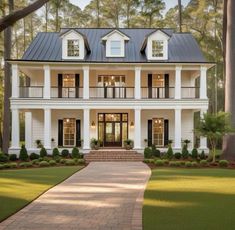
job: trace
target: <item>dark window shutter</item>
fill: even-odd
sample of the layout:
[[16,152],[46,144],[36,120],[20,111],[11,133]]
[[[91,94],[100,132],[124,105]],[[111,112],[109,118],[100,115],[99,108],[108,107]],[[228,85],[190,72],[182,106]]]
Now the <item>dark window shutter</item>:
[[165,74],[165,98],[169,98],[169,74]]
[[169,120],[167,119],[165,120],[164,121],[164,146],[167,146],[168,145],[169,137]]
[[58,74],[58,97],[61,98],[62,98],[62,93],[63,79],[63,75],[62,74]]
[[148,74],[148,98],[152,98],[152,74]]
[[63,120],[58,120],[58,146],[63,146]]
[[79,94],[80,80],[80,75],[79,74],[75,74],[75,80],[76,94],[76,98],[79,98]]
[[30,87],[31,83],[31,81],[30,77],[26,76],[25,81],[25,83],[26,87]]
[[76,120],[76,145],[77,147],[81,147],[81,124],[80,120]]
[[147,134],[148,145],[149,147],[152,146],[152,120],[148,120],[148,127],[147,125],[148,129]]

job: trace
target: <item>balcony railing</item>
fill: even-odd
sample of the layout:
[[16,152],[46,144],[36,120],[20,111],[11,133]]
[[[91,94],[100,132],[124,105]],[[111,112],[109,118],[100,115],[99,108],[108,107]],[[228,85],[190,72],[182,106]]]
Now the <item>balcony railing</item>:
[[83,96],[83,88],[81,87],[51,87],[51,98],[82,98]]
[[[135,87],[90,87],[90,98],[92,99],[96,98],[119,99],[135,99]],[[141,87],[141,99],[174,99],[175,95],[175,87]],[[83,98],[83,87],[51,87],[51,98]],[[43,86],[19,86],[19,98],[43,98],[43,94],[44,90]],[[192,99],[199,98],[199,94],[200,88],[198,87],[181,87],[181,99]]]
[[173,98],[174,98],[175,94],[175,90],[174,87],[142,87],[141,90],[141,94],[143,99],[152,99],[150,98],[156,99]]
[[24,86],[20,86],[19,89],[19,97],[22,98],[43,98],[43,86],[32,86],[28,87]]
[[90,87],[90,98],[102,98],[119,99],[133,99],[134,97],[134,87]]
[[199,98],[199,93],[200,87],[182,87],[181,90],[181,98],[186,99],[192,99]]

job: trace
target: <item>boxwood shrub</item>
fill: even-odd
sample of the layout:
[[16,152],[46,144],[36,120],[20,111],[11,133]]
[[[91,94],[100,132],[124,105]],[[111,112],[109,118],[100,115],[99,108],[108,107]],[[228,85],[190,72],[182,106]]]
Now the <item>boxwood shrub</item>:
[[192,157],[193,159],[197,159],[198,157],[198,152],[196,148],[195,147],[192,151]]
[[202,165],[203,167],[208,165],[208,164],[207,160],[201,160],[200,163],[201,167]]
[[172,159],[174,154],[173,151],[172,147],[170,146],[169,146],[166,154],[168,159]]
[[198,167],[198,163],[196,162],[192,162],[192,167]]
[[152,149],[150,147],[146,147],[144,150],[144,158],[148,159],[152,157]]
[[51,165],[46,161],[41,161],[39,164],[40,167],[47,167]]
[[219,162],[219,166],[222,167],[228,167],[229,163],[227,160],[220,160]]
[[164,164],[163,160],[157,159],[159,160],[155,160],[155,165],[159,166],[163,166]]
[[67,158],[69,155],[69,150],[67,149],[63,149],[61,153],[62,157],[63,157]]
[[155,145],[152,145],[152,156],[156,157],[160,157],[161,153],[159,149],[157,149]]
[[18,164],[17,166],[17,163],[13,162],[11,163],[9,163],[11,169],[12,168],[17,168]]
[[163,161],[164,165],[169,165],[169,160],[165,159],[161,160]]
[[181,165],[179,161],[170,161],[169,164],[169,166],[174,167],[180,167]]
[[49,163],[51,166],[55,166],[57,164],[55,160],[50,160]]
[[76,164],[76,162],[72,159],[66,159],[65,162],[66,165],[71,166]]
[[22,145],[19,156],[19,159],[22,161],[27,161],[29,158],[29,154],[28,156],[27,149],[26,150],[25,145]]
[[176,152],[174,155],[175,159],[181,159],[181,153],[180,152]]
[[6,154],[0,153],[0,162],[4,163],[8,162],[8,156]]
[[72,151],[71,155],[73,159],[77,159],[80,158],[79,149],[76,147],[75,146],[72,150]]
[[200,159],[202,160],[206,159],[206,156],[204,151],[203,149],[200,155]]
[[60,164],[65,164],[66,160],[67,159],[60,159]]
[[45,157],[47,156],[47,152],[45,148],[43,146],[40,151],[40,157],[44,158]]
[[39,159],[40,155],[39,157],[39,154],[33,153],[31,153],[29,157],[31,161],[32,160]]
[[17,161],[17,159],[18,159],[16,154],[9,154],[9,160],[12,161]]
[[52,152],[52,156],[54,159],[58,157],[59,157],[60,153],[58,149],[59,148],[54,148]]
[[185,166],[188,167],[192,167],[192,162],[188,161],[186,163],[185,161]]
[[0,169],[4,169],[4,164],[0,164]]
[[19,165],[19,167],[25,167],[23,168],[31,167],[33,165],[32,162],[21,162]]

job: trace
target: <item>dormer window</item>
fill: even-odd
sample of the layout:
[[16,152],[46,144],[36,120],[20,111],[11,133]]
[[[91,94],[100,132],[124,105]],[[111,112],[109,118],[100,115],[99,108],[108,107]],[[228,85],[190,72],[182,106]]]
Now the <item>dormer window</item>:
[[111,30],[109,33],[105,34],[102,38],[103,44],[105,45],[106,53],[106,57],[125,57],[125,43],[129,41],[130,38],[119,30],[115,29],[116,30]]
[[110,54],[113,56],[120,56],[121,54],[121,41],[115,40],[117,41],[112,40],[114,41],[110,41],[110,47],[111,51],[110,49]]
[[159,57],[159,58],[164,56],[164,41],[160,40],[152,40],[152,56],[155,57]]
[[79,40],[77,39],[75,40],[67,40],[67,51],[68,57],[79,57],[80,53],[79,55]]

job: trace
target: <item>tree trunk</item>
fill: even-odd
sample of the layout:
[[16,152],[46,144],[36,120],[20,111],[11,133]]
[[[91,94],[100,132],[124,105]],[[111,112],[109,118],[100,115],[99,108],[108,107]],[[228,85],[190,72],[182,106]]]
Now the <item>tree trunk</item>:
[[[235,129],[235,89],[234,91],[235,85],[235,64],[234,66],[235,58],[235,1],[233,0],[227,0],[227,18],[224,20],[227,20],[226,25],[227,23],[226,30],[226,65],[226,72],[225,95],[225,111],[231,114],[231,119],[232,125]],[[235,159],[235,134],[230,134],[232,135],[227,135],[224,139],[223,146],[223,150],[224,156],[228,159]]]
[[181,34],[182,30],[182,7],[181,0],[178,0],[178,10],[179,8],[178,13],[179,27],[179,31]]
[[98,0],[96,1],[97,13],[97,27],[100,28],[100,1]]
[[[11,55],[11,51],[12,33],[12,29],[11,27],[7,27],[4,32],[4,57],[5,61],[4,76],[4,105],[3,124],[3,151],[4,153],[8,153],[9,144],[10,140],[10,103],[9,99],[11,95],[11,68],[10,64],[5,60],[10,59]],[[13,0],[8,0],[9,8],[9,12],[11,13],[12,12],[14,7],[14,3]]]

